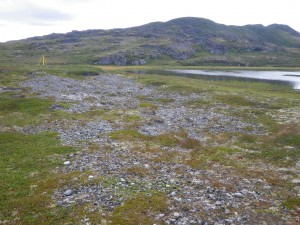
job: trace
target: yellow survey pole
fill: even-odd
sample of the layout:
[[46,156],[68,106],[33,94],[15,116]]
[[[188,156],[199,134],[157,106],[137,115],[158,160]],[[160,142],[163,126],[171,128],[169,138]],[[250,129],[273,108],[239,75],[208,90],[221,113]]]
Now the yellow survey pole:
[[47,63],[46,59],[44,55],[42,55],[38,63],[39,66],[40,64],[44,66],[45,65],[47,65]]

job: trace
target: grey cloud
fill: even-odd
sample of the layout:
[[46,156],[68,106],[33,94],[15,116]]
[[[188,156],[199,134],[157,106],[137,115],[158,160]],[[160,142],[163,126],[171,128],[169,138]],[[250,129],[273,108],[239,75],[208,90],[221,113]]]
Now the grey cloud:
[[19,8],[9,11],[5,11],[0,9],[0,19],[4,21],[23,23],[34,25],[45,25],[53,23],[51,22],[63,21],[72,19],[72,17],[68,14],[56,10],[38,7],[34,6],[28,6],[30,5]]

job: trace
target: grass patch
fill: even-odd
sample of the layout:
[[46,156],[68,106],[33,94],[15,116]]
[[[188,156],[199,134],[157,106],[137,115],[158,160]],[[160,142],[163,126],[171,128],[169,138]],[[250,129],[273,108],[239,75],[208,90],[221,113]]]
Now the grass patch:
[[161,150],[161,151],[158,156],[155,157],[151,160],[156,163],[182,163],[181,156],[181,154],[179,152],[175,151],[171,151]]
[[186,163],[190,166],[194,168],[204,168],[208,166],[213,163],[217,163],[228,166],[232,166],[236,164],[234,162],[229,156],[237,152],[239,151],[236,149],[224,147],[203,147],[201,148],[197,148],[193,150],[190,154],[190,158],[188,159]]
[[[54,133],[48,133],[36,135],[28,135],[13,133],[0,133],[0,177],[1,181],[0,188],[0,194],[1,198],[0,205],[0,216],[1,220],[12,220],[17,217],[21,220],[17,223],[24,224],[34,224],[43,223],[40,221],[45,221],[45,224],[52,224],[48,221],[56,221],[55,215],[50,215],[47,208],[51,201],[51,193],[49,193],[49,186],[42,182],[50,178],[50,169],[61,164],[61,162],[53,157],[56,154],[65,154],[71,152],[71,148],[61,146],[59,141]],[[55,183],[50,182],[50,187],[55,186]]]
[[281,126],[278,133],[275,134],[273,138],[276,143],[282,145],[287,145],[292,146],[296,148],[300,148],[300,127],[296,125],[287,125],[285,126]]
[[158,108],[158,106],[152,103],[148,102],[142,102],[138,105],[142,108],[145,108],[154,110]]
[[127,114],[125,115],[124,116],[124,122],[129,122],[127,123],[132,122],[137,122],[141,121],[141,117],[139,115],[131,114]]
[[28,114],[37,115],[42,113],[48,110],[50,106],[53,102],[47,100],[35,98],[15,98],[17,99],[9,98],[0,98],[0,110],[3,112],[7,113],[16,111],[19,112]]
[[173,147],[177,146],[180,142],[180,141],[176,134],[170,133],[172,134],[167,133],[166,134],[162,134],[154,137],[152,138],[153,142],[158,143],[163,146],[172,147]]
[[182,147],[188,149],[198,149],[196,148],[200,147],[200,143],[197,139],[191,138],[187,138],[181,142],[180,145]]
[[296,125],[282,125],[278,127],[277,131],[266,136],[260,137],[255,136],[251,135],[242,135],[239,139],[238,145],[244,148],[250,148],[256,151],[251,153],[246,153],[245,156],[250,159],[257,159],[266,161],[275,165],[286,166],[293,166],[298,160],[300,156],[300,149],[299,151],[300,143],[300,128]]
[[149,172],[149,170],[143,167],[135,166],[133,166],[127,169],[127,174],[131,174],[136,175],[142,177],[146,176]]
[[195,108],[205,108],[213,105],[213,101],[211,99],[211,101],[204,99],[196,99],[198,100],[193,100],[184,102],[184,104],[186,107]]
[[300,156],[300,154],[299,150],[295,149],[287,149],[275,147],[273,145],[269,144],[265,144],[261,146],[261,151],[257,151],[254,153],[247,153],[246,156],[247,158],[252,159],[264,160],[265,161],[276,165],[285,166],[292,166],[296,163]]
[[50,107],[53,103],[52,101],[42,99],[34,98],[10,98],[0,97],[0,116],[1,114],[0,120],[1,124],[10,125],[16,125],[39,124],[41,115],[49,111]]
[[147,194],[142,193],[124,202],[124,204],[116,208],[113,213],[111,220],[112,224],[125,225],[134,225],[141,224],[145,225],[160,224],[159,221],[155,221],[155,216],[158,214],[167,212],[167,199],[165,195],[159,193]]
[[246,97],[238,95],[226,94],[224,95],[217,95],[215,96],[216,100],[221,101],[221,102],[229,105],[238,106],[247,106],[252,107],[257,106],[257,102],[255,102],[246,98]]
[[283,206],[284,206],[289,209],[291,210],[292,209],[296,209],[300,207],[300,198],[299,198],[292,197],[287,199],[283,202]]

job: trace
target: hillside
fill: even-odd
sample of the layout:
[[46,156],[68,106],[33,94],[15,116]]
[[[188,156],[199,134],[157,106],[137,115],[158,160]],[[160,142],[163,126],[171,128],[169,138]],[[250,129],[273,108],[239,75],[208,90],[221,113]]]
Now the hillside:
[[156,22],[137,27],[123,29],[101,30],[74,31],[64,34],[55,34],[39,37],[35,37],[19,41],[14,41],[0,44],[0,54],[2,62],[13,60],[27,62],[36,62],[42,53],[48,57],[50,63],[57,63],[61,64],[76,63],[97,64],[104,65],[113,64],[118,65],[161,64],[194,65],[221,65],[244,66],[298,66],[300,62],[300,33],[285,25],[273,24],[266,27],[262,25],[230,26],[216,23],[210,20],[200,18],[186,17],[163,22]]

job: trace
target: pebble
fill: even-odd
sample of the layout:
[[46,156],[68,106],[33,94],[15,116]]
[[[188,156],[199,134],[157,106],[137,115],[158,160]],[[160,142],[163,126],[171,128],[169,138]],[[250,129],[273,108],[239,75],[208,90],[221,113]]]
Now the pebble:
[[177,218],[181,216],[181,214],[177,212],[174,212],[173,214],[175,218]]
[[144,164],[144,167],[147,169],[151,168],[150,167],[150,165],[146,164]]
[[70,165],[72,163],[70,161],[66,161],[65,160],[64,165]]
[[245,189],[244,189],[242,190],[241,191],[242,195],[245,195],[249,193],[249,191]]
[[170,179],[170,183],[172,184],[176,183],[175,179]]
[[235,193],[232,195],[235,197],[243,197],[243,194],[239,192]]
[[69,196],[73,194],[73,191],[69,189],[67,190],[63,193],[65,196]]

